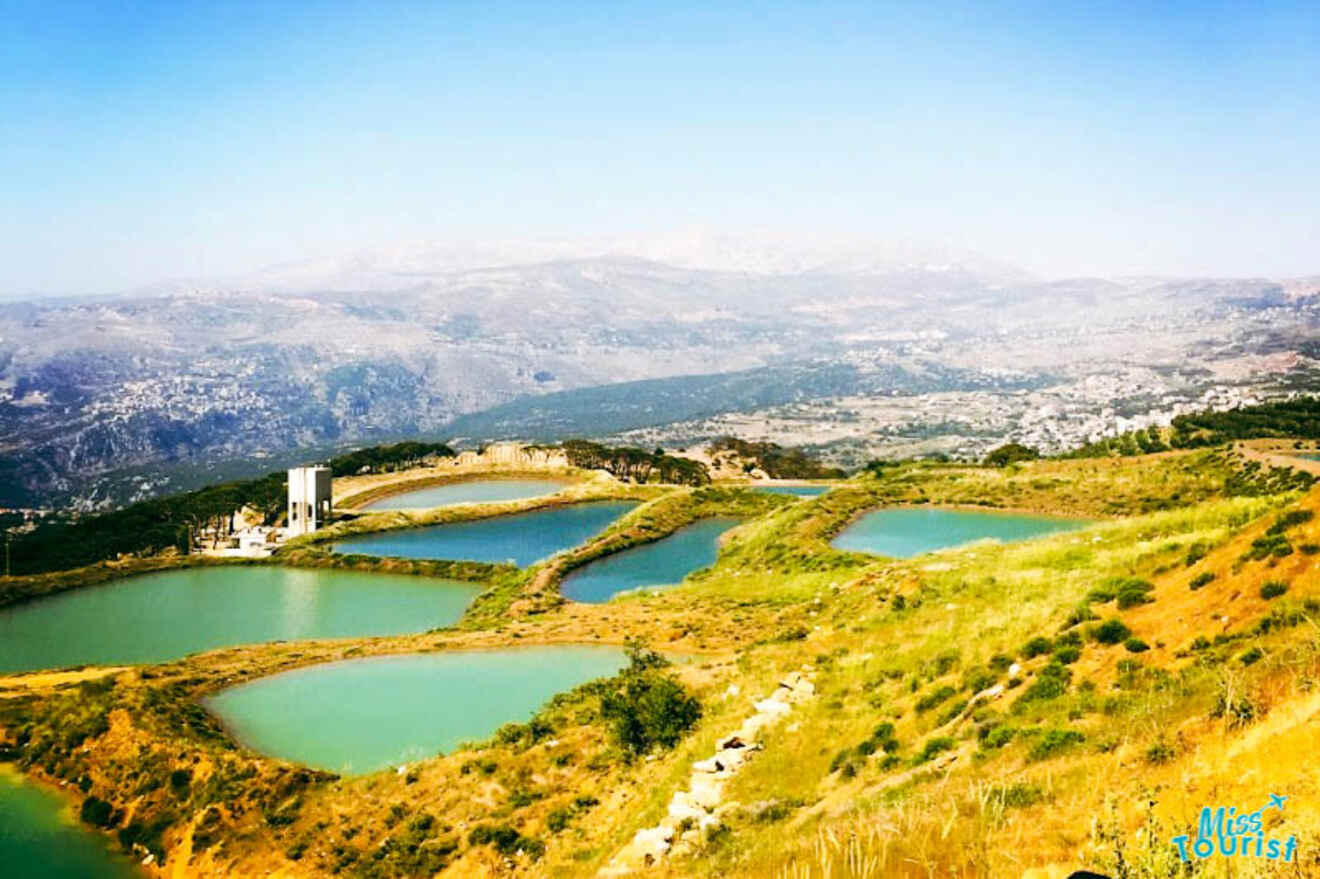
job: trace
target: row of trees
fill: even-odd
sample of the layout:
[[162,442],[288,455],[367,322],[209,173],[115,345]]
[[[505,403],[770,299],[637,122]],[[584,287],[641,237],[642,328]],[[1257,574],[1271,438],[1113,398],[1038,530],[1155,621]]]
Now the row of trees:
[[603,469],[618,479],[638,483],[653,481],[700,486],[711,482],[708,470],[701,462],[669,455],[658,449],[652,452],[632,447],[610,447],[584,440],[567,440],[562,445],[570,465],[587,469]]
[[773,442],[751,442],[728,436],[717,440],[709,447],[712,454],[727,451],[731,451],[766,473],[769,477],[777,479],[822,479],[843,478],[846,474],[842,469],[826,466],[800,449],[783,447]]

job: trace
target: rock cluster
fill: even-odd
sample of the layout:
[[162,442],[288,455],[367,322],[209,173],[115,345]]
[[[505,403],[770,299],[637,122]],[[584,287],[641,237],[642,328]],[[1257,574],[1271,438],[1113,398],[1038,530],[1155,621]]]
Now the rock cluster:
[[[735,730],[718,741],[715,753],[709,758],[692,763],[688,789],[675,792],[669,803],[666,816],[658,825],[639,830],[631,841],[597,874],[602,877],[618,877],[645,870],[668,858],[682,857],[699,849],[722,824],[725,816],[739,808],[739,804],[723,802],[723,787],[762,746],[759,740],[762,730],[779,722],[792,711],[793,705],[813,696],[815,691],[809,669],[789,674],[768,697],[753,704],[754,712]],[[737,687],[730,687],[729,694],[737,696]]]

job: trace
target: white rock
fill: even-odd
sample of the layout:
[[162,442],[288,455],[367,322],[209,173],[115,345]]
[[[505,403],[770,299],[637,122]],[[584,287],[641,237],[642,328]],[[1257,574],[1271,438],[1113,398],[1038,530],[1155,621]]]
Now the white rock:
[[706,811],[697,804],[686,791],[678,791],[673,796],[668,807],[668,816],[679,824],[688,820],[699,822],[707,816]]
[[712,810],[718,806],[722,799],[723,781],[712,775],[697,774],[692,777],[690,795],[691,799],[698,805],[706,810]]
[[1022,669],[1019,663],[1014,663],[1009,666],[1008,673],[1010,677],[1015,677],[1019,675]]
[[754,741],[760,730],[774,719],[771,715],[757,714],[746,719],[733,736],[745,742]]
[[657,855],[662,854],[668,850],[673,837],[673,829],[662,825],[657,827],[647,828],[638,831],[633,838],[633,844],[643,851],[653,853]]
[[725,697],[737,697],[740,693],[740,687],[736,684],[730,684],[724,693]]
[[767,699],[754,703],[754,707],[758,713],[763,715],[780,716],[788,714],[791,710],[790,706],[783,702],[772,699]]
[[694,772],[705,773],[718,773],[722,768],[715,756],[704,760],[694,762],[691,767]]
[[752,749],[744,748],[723,750],[717,753],[713,759],[720,767],[720,771],[736,772],[748,758]]

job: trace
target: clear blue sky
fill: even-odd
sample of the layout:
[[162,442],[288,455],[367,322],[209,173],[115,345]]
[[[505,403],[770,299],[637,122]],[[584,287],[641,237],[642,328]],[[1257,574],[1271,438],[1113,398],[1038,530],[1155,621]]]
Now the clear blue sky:
[[105,291],[176,276],[209,276],[397,241],[636,234],[694,224],[733,231],[750,225],[823,230],[847,238],[952,243],[1050,275],[1086,273],[1320,274],[1320,16],[1315,3],[786,3],[348,2],[0,2],[0,295]]

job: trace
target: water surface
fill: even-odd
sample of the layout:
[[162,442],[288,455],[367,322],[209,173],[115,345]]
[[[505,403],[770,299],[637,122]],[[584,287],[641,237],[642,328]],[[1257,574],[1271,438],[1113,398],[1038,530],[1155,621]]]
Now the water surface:
[[373,511],[428,508],[446,505],[466,503],[483,503],[518,500],[553,494],[570,484],[568,480],[532,479],[484,479],[452,482],[386,497],[364,505],[361,509]]
[[421,577],[285,568],[267,564],[179,569],[73,590],[0,610],[0,673],[86,664],[153,663],[223,646],[281,640],[350,637],[421,632],[456,621],[478,591],[474,585]]
[[612,675],[627,664],[620,649],[588,646],[540,646],[521,648],[382,657],[344,661],[295,670],[230,688],[206,700],[207,707],[217,714],[240,741],[260,752],[312,766],[342,773],[365,773],[442,753],[463,742],[485,739],[506,722],[526,722],[551,696],[589,680]]
[[111,853],[109,840],[75,824],[66,811],[66,803],[53,793],[24,782],[0,768],[0,876],[38,879],[133,879],[140,876],[124,857]]
[[835,548],[902,558],[988,538],[1005,542],[1018,541],[1086,526],[1089,521],[1056,517],[921,507],[884,508],[867,513],[839,534],[831,543]]
[[802,497],[816,497],[829,491],[833,486],[813,485],[758,485],[753,488],[760,492],[790,495]]
[[713,565],[717,557],[719,536],[739,522],[736,518],[712,517],[697,521],[658,541],[629,549],[594,561],[572,573],[562,581],[561,590],[566,597],[579,602],[603,602],[619,592],[646,586],[676,584],[693,571]]
[[522,567],[584,542],[635,506],[633,501],[605,501],[558,506],[549,509],[454,523],[350,537],[337,543],[334,550],[341,552],[413,558],[467,560],[496,563],[510,561]]

